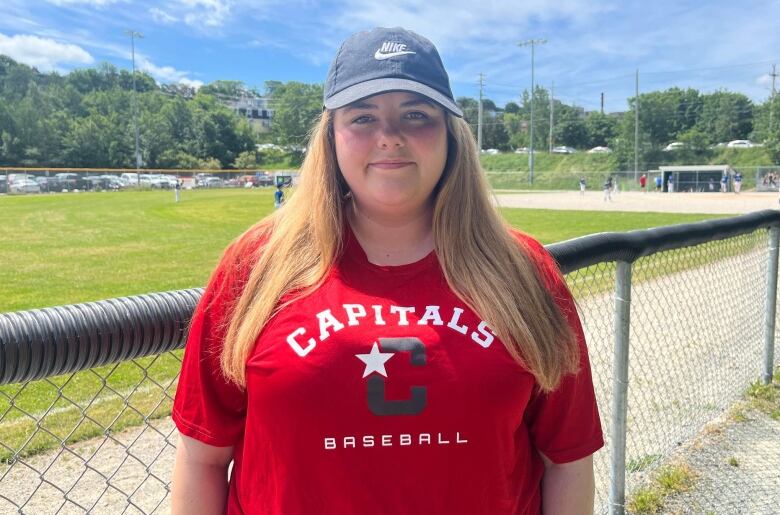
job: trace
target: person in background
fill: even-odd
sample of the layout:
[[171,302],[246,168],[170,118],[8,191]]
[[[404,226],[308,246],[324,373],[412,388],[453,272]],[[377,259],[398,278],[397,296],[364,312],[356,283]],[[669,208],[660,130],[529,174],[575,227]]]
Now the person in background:
[[533,238],[509,226],[493,204],[472,132],[452,94],[442,61],[432,42],[403,28],[381,28],[353,35],[342,44],[325,81],[322,113],[312,131],[296,192],[283,206],[255,224],[229,246],[211,277],[192,317],[171,416],[180,432],[172,481],[172,514],[451,515],[592,514],[594,487],[592,454],[604,445],[584,336],[573,298],[552,256]]
[[662,192],[663,180],[661,175],[657,175],[654,180],[655,180],[655,186],[656,192]]
[[283,188],[282,184],[277,184],[277,188],[274,194],[274,203],[275,209],[279,209],[284,202],[284,195]]
[[611,201],[611,195],[613,187],[613,179],[611,175],[606,179],[606,180],[603,186],[604,196],[604,201]]
[[174,184],[175,198],[175,202],[179,203],[180,197],[181,181],[177,176]]
[[642,174],[639,180],[640,186],[642,193],[646,193],[647,191],[646,187],[647,185],[647,178],[646,174]]
[[740,171],[736,171],[734,175],[734,190],[735,194],[740,194],[741,191],[742,175]]
[[586,187],[586,180],[584,176],[581,176],[579,180],[580,195],[583,196],[585,195]]
[[670,173],[669,177],[667,181],[668,193],[673,193],[674,191],[674,178],[673,174]]
[[725,170],[722,175],[720,182],[720,186],[721,190],[720,191],[725,194],[728,190],[729,174],[727,170]]

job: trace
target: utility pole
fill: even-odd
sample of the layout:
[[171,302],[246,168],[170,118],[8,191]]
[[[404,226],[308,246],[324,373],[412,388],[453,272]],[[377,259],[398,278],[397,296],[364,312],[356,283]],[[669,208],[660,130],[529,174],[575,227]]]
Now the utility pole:
[[482,149],[482,136],[483,102],[483,75],[484,74],[480,73],[480,81],[478,113],[478,132],[477,136],[478,148],[478,152],[481,153]]
[[634,169],[635,175],[634,179],[636,182],[638,175],[638,163],[639,119],[639,72],[637,68],[636,72],[635,87],[635,144]]
[[773,119],[775,92],[775,79],[779,76],[776,72],[776,65],[772,64],[772,72],[770,75],[772,78],[772,92],[770,102],[770,111],[769,132],[771,137],[773,130]]
[[604,113],[604,94],[602,91],[601,94],[600,111],[603,116]]
[[518,43],[519,47],[531,46],[531,89],[530,102],[531,102],[529,135],[530,139],[529,150],[529,172],[530,170],[529,181],[532,186],[534,179],[534,86],[534,55],[535,45],[545,44],[548,41],[545,39],[531,39]]
[[549,153],[552,154],[553,148],[553,135],[554,113],[554,80],[551,85],[550,94],[550,104],[549,108],[550,112],[549,129]]
[[135,150],[136,166],[137,184],[140,188],[140,171],[141,165],[140,142],[138,122],[137,118],[138,114],[137,99],[137,94],[135,78],[134,38],[143,38],[143,34],[133,30],[126,30],[125,34],[130,36],[131,40],[132,75],[133,95],[133,119],[135,138]]

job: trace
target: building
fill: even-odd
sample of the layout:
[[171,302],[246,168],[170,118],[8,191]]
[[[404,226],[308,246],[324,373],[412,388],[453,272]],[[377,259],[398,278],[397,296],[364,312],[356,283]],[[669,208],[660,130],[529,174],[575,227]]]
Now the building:
[[[728,165],[675,165],[673,166],[660,166],[658,170],[652,170],[648,172],[649,176],[661,175],[663,179],[663,192],[668,191],[668,181],[670,176],[673,176],[674,191],[679,192],[699,192],[720,191],[720,183],[721,177],[725,174],[732,175],[733,169]],[[710,183],[714,185],[710,191]]]
[[270,107],[270,97],[253,97],[248,95],[244,95],[239,97],[225,100],[224,103],[233,110],[240,116],[246,118],[252,127],[258,132],[265,132],[269,130],[272,117],[273,117],[273,111]]

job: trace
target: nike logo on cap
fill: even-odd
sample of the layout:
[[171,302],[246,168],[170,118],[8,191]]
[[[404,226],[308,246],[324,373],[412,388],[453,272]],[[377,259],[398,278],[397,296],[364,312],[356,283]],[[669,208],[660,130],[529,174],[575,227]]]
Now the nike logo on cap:
[[377,60],[385,60],[394,57],[411,54],[415,54],[417,52],[406,50],[407,46],[403,43],[389,42],[384,42],[380,48],[375,52],[374,57]]

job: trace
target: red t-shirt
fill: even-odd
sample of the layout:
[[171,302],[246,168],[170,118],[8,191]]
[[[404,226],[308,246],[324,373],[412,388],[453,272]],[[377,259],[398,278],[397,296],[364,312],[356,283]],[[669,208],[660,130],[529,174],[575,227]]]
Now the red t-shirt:
[[553,261],[540,244],[525,235],[517,235],[539,265],[551,292],[578,336],[582,356],[580,373],[567,376],[554,393],[541,394],[532,375],[514,361],[486,323],[450,291],[434,252],[416,263],[399,266],[378,266],[371,263],[349,229],[344,254],[317,292],[292,304],[266,324],[247,362],[245,392],[226,382],[219,372],[219,356],[224,330],[220,322],[247,275],[247,263],[234,248],[219,265],[193,316],[172,416],[181,433],[213,446],[234,446],[234,460],[226,512],[232,514],[523,514],[540,512],[543,465],[538,450],[557,463],[573,461],[594,453],[603,443],[587,351],[573,301]]

